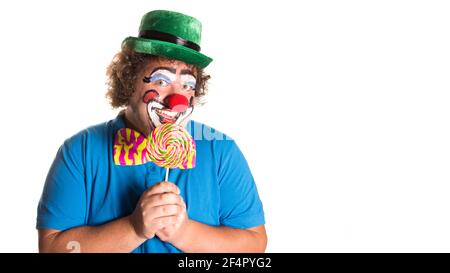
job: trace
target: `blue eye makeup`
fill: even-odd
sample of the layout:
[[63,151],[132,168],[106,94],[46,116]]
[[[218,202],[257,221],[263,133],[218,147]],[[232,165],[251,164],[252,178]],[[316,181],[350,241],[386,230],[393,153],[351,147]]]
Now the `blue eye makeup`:
[[195,82],[184,82],[183,86],[191,87],[190,88],[190,89],[195,90],[196,84]]
[[[165,87],[173,83],[177,80],[176,74],[171,71],[167,69],[161,68],[163,69],[155,69],[153,73],[149,76],[144,77],[143,81],[146,83],[153,83],[161,87]],[[184,91],[194,91],[196,88],[196,78],[190,73],[186,73],[183,71],[180,79],[180,83]]]
[[196,84],[196,78],[193,76],[189,74],[186,74],[181,76],[181,80],[184,89],[189,91],[191,90],[195,90]]
[[162,80],[168,83],[171,83],[172,82],[170,78],[165,75],[161,73],[157,73],[153,74],[150,78],[150,82],[154,82],[160,80]]
[[167,84],[171,84],[175,79],[175,74],[170,71],[166,69],[158,69],[152,73],[149,77],[144,77],[143,81],[147,83],[157,82],[158,81],[163,82]]

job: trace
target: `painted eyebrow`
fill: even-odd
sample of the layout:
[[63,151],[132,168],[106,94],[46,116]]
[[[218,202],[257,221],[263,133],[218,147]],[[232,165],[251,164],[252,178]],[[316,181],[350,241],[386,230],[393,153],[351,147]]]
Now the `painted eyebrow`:
[[192,71],[188,69],[184,69],[182,70],[181,70],[180,74],[183,75],[190,75],[195,78],[196,78]]
[[174,74],[176,74],[176,70],[175,68],[167,67],[158,67],[154,69],[150,74],[150,75],[154,73],[155,71],[160,70],[166,70]]

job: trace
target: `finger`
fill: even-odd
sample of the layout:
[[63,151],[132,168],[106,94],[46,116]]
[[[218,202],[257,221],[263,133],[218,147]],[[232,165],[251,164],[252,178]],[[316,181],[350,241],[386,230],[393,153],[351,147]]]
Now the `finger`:
[[185,211],[187,208],[186,203],[184,201],[183,197],[180,195],[181,202],[183,207],[184,207]]
[[151,211],[150,212],[151,218],[158,218],[166,216],[176,216],[183,212],[183,207],[179,205],[164,205],[160,206],[152,207]]
[[165,227],[167,227],[176,223],[177,219],[176,216],[163,216],[165,217],[160,217],[153,220],[154,227],[156,231],[157,231]]
[[147,195],[151,195],[168,192],[172,192],[178,194],[180,193],[180,191],[178,187],[173,183],[165,181],[158,183],[153,186],[148,190]]
[[181,196],[177,194],[173,193],[162,193],[160,194],[156,194],[149,197],[145,200],[142,202],[144,202],[144,206],[149,208],[164,205],[178,205],[183,206],[183,201]]
[[176,218],[175,226],[179,226],[179,224],[181,224],[184,220],[186,216],[186,214],[182,212],[183,213],[180,213],[176,215],[175,214]]

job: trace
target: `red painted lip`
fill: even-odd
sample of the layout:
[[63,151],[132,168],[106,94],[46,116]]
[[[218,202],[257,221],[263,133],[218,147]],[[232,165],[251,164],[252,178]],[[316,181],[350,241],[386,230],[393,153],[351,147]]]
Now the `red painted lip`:
[[[172,116],[167,115],[160,111],[159,110],[169,111],[171,110],[165,109],[158,109],[155,111],[158,116],[159,116],[161,124],[162,123],[175,123],[178,118],[180,115],[180,113],[172,117]],[[174,111],[170,111],[173,112],[175,112]]]
[[175,120],[173,119],[165,118],[164,117],[162,122],[165,123],[175,123]]

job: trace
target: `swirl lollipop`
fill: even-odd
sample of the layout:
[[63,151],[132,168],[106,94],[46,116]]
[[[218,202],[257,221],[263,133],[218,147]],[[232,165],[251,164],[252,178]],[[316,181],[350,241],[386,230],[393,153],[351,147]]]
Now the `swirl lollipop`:
[[183,126],[171,123],[164,123],[153,130],[150,136],[147,148],[149,153],[150,160],[159,166],[166,168],[166,175],[165,180],[168,181],[169,168],[174,168],[187,169],[195,167],[195,142]]

